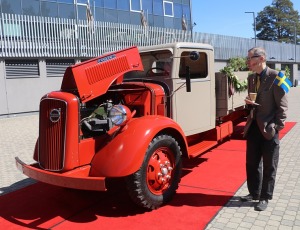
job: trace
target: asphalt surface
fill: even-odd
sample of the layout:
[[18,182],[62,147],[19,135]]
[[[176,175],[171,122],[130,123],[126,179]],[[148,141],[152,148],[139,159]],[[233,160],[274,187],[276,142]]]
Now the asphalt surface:
[[[300,87],[295,87],[290,90],[288,96],[289,102],[288,121],[298,122],[294,127],[281,141],[280,158],[273,200],[270,201],[267,210],[260,212],[254,211],[254,202],[245,202],[243,203],[239,201],[239,196],[248,194],[246,183],[241,186],[234,196],[220,211],[212,220],[205,229],[253,229],[257,230],[262,229],[287,229],[300,230],[300,127]],[[1,158],[0,165],[0,196],[27,186],[36,182],[26,177],[16,169],[14,157],[18,156],[23,161],[27,163],[33,163],[32,156],[38,134],[38,114],[6,117],[0,117],[0,154]]]

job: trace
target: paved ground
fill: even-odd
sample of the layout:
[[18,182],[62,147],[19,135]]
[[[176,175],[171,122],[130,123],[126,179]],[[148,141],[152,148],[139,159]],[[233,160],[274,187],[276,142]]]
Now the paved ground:
[[[300,86],[292,89],[288,95],[289,97],[290,108],[288,114],[288,121],[294,121],[298,122],[294,128],[281,140],[281,152],[274,197],[270,202],[267,210],[263,212],[256,212],[253,208],[255,204],[251,202],[241,203],[237,197],[247,194],[246,183],[239,189],[235,195],[215,217],[207,227],[207,229],[253,229],[257,230],[262,229],[300,229],[300,155],[299,151],[300,147]],[[15,156],[19,156],[25,163],[32,163],[32,154],[38,134],[38,114],[31,115],[6,118],[0,118],[0,154],[1,158],[0,165],[0,195],[2,195],[21,188],[35,182],[29,179],[16,170],[14,159]]]
[[300,87],[292,88],[288,95],[289,97],[289,108],[287,121],[294,121],[298,122],[294,127],[281,141],[280,157],[274,194],[273,198],[269,203],[267,210],[262,212],[254,211],[254,202],[248,202],[244,203],[239,201],[239,197],[248,194],[246,183],[240,188],[231,200],[215,217],[207,227],[206,229],[220,229],[224,230],[228,229],[248,229],[259,230],[268,229],[266,230],[279,229],[286,230],[291,229],[295,230],[300,228],[300,143]]

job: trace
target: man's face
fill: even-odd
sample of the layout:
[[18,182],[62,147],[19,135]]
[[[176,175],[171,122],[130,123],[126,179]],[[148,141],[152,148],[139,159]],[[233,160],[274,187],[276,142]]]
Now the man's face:
[[255,55],[253,53],[249,52],[247,58],[247,65],[250,70],[254,72],[257,72],[257,69],[258,71],[261,65],[262,61],[263,58],[261,57],[263,56]]

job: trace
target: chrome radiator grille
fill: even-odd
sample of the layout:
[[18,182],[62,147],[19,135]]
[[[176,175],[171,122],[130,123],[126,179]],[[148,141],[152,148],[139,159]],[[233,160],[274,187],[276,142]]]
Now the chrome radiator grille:
[[42,168],[46,170],[54,171],[58,171],[62,170],[64,166],[65,150],[66,126],[66,114],[67,104],[65,101],[56,99],[47,98],[40,101],[40,117],[39,124],[40,128],[39,135],[39,163]]

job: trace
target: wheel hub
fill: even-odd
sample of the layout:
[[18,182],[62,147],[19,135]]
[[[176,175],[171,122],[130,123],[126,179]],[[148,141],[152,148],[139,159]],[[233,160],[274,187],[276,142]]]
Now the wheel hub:
[[169,187],[172,178],[173,164],[171,167],[172,153],[166,148],[163,148],[159,149],[153,154],[148,166],[148,183],[150,190],[154,193],[161,193]]

